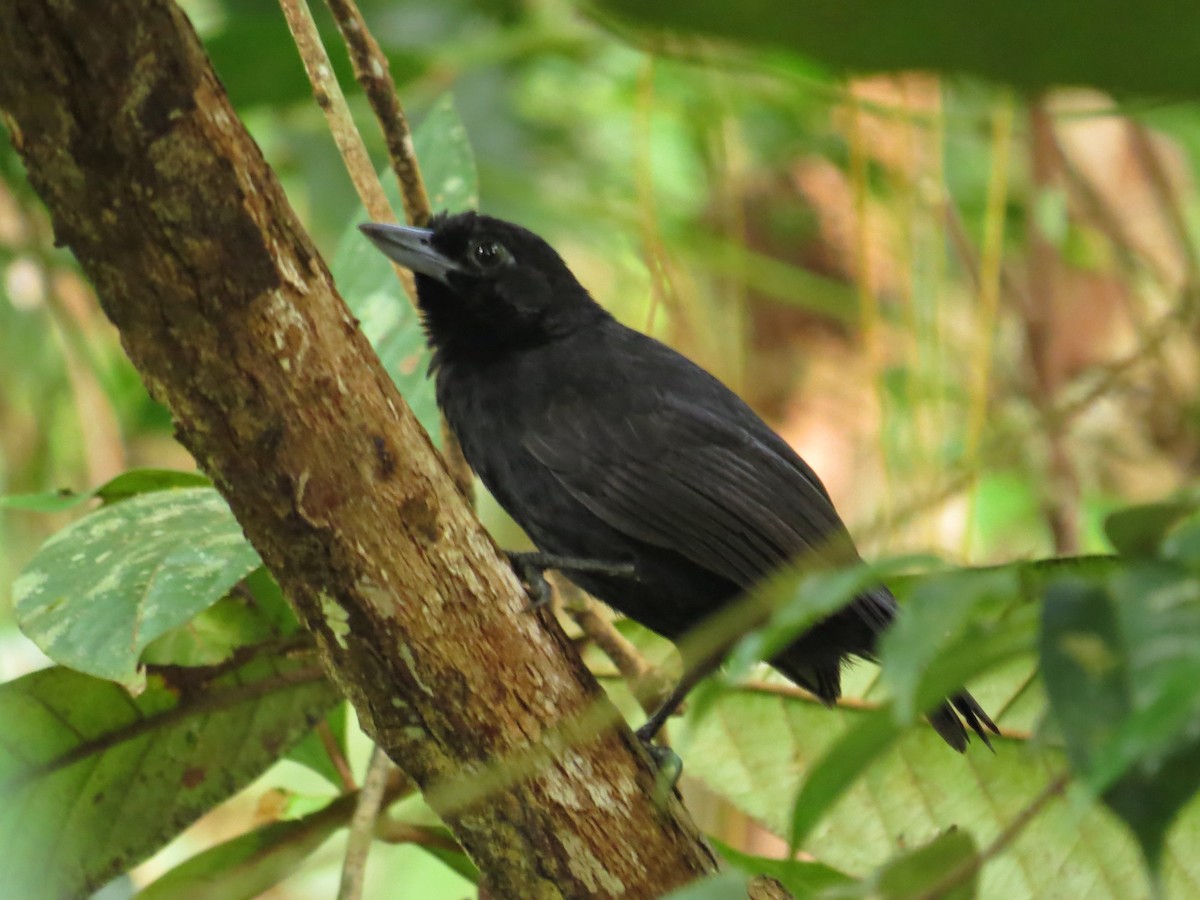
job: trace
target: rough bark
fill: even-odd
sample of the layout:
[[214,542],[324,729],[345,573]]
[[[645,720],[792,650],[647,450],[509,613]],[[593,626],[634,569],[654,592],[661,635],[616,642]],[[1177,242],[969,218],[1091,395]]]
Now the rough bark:
[[58,241],[75,253],[151,393],[171,408],[179,438],[208,472],[319,644],[330,675],[352,701],[365,729],[430,797],[497,895],[517,897],[654,896],[712,870],[715,861],[679,805],[656,806],[653,774],[624,725],[558,753],[525,776],[479,794],[436,788],[553,741],[556,723],[597,703],[600,692],[550,617],[525,613],[525,595],[454,488],[439,458],[379,364],[264,160],[236,117],[185,15],[169,0],[6,0],[0,7],[0,111],[34,185],[51,212]]

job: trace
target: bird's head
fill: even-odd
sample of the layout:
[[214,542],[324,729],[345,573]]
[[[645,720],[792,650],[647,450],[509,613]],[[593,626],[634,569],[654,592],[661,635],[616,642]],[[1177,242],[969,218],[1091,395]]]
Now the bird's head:
[[434,217],[426,228],[370,223],[359,227],[386,256],[415,273],[420,308],[430,343],[440,352],[460,348],[477,353],[495,352],[548,340],[606,316],[580,285],[558,254],[536,234],[509,222],[471,212],[453,215],[443,214]]

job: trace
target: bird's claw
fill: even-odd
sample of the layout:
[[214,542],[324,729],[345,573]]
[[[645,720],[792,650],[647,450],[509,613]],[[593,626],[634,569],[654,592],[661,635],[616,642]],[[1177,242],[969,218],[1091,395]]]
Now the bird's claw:
[[681,757],[671,748],[655,742],[652,735],[644,733],[644,727],[635,733],[643,748],[653,763],[657,774],[655,794],[661,802],[665,802],[666,798],[674,791],[682,774],[683,764]]
[[533,612],[550,604],[553,594],[549,583],[545,576],[545,567],[541,566],[535,558],[538,554],[514,552],[510,552],[506,554],[515,572],[525,588],[530,601],[526,611]]

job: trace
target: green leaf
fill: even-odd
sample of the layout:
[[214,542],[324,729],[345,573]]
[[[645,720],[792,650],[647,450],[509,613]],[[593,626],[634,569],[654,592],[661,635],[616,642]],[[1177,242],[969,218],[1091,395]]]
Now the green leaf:
[[1102,582],[1072,580],[1052,585],[1047,592],[1042,617],[1042,657],[1047,688],[1056,720],[1064,736],[1073,765],[1136,836],[1151,868],[1158,872],[1167,833],[1175,819],[1200,788],[1200,768],[1194,764],[1200,752],[1200,661],[1194,651],[1200,640],[1200,583],[1193,574],[1173,565],[1147,562],[1131,566]]
[[1155,555],[1166,534],[1174,524],[1196,510],[1196,503],[1188,501],[1165,501],[1128,507],[1110,514],[1104,522],[1105,533],[1116,550],[1123,556],[1151,556]]
[[182,625],[168,631],[148,644],[141,655],[141,661],[148,665],[211,666],[227,661],[241,648],[294,634],[299,628],[299,623],[273,579],[264,567],[258,567],[226,596]]
[[[908,699],[902,710],[884,709],[864,718],[847,735],[834,744],[812,770],[795,802],[791,840],[795,847],[804,841],[830,808],[898,738],[902,728],[911,725],[916,712],[929,710],[963,687],[968,681],[1032,650],[1036,640],[1036,615],[1032,605],[1009,611],[1015,581],[1008,572],[994,571],[987,573],[971,573],[968,579],[981,589],[979,600],[989,600],[999,615],[985,627],[983,623],[972,623],[917,672],[915,683],[907,687]],[[962,587],[965,583],[962,577],[935,576],[934,582],[943,586]],[[943,595],[936,589],[928,595],[934,601]]]
[[50,658],[73,669],[136,687],[142,682],[136,667],[142,651],[150,642],[211,606],[261,563],[220,495],[210,488],[189,488],[145,494],[99,510],[51,536],[15,581],[13,591],[18,625]]
[[709,840],[727,862],[749,876],[765,875],[777,880],[798,900],[816,896],[832,888],[842,888],[855,884],[855,880],[846,874],[819,862],[790,859],[774,859],[741,853],[720,841],[710,837]]
[[[974,571],[967,570],[936,574],[920,580],[913,588],[898,619],[885,635],[881,643],[885,678],[892,689],[898,717],[908,722],[925,709],[918,701],[918,690],[932,661],[953,644],[964,645],[968,655],[977,652],[976,647],[986,642],[981,609],[986,606],[994,619],[998,609],[1022,597],[1017,573],[1007,567]],[[950,685],[955,690],[963,685]]]
[[1072,0],[960,3],[950,0],[860,0],[849,9],[843,0],[756,0],[739,5],[736,16],[719,0],[661,0],[649,4],[638,0],[592,0],[584,5],[602,20],[616,20],[620,25],[723,40],[762,57],[764,49],[790,52],[845,71],[898,71],[914,69],[974,73],[1030,91],[1056,85],[1092,85],[1105,91],[1200,96],[1200,61],[1193,49],[1200,44],[1200,6],[1187,0],[1167,0],[1149,7],[1112,0],[1079,3]]
[[[411,302],[406,298],[390,262],[359,231],[357,226],[368,219],[362,208],[352,218],[338,244],[330,266],[339,289],[402,395],[435,442],[441,442],[437,408],[432,385],[427,376],[430,358],[420,321]],[[414,134],[414,144],[433,209],[461,211],[478,205],[477,182],[474,160],[464,127],[449,95],[437,102]],[[381,175],[387,196],[399,216],[403,208],[395,179],[387,169]]]
[[[976,742],[961,756],[951,751],[925,723],[907,729],[859,775],[810,832],[803,850],[827,865],[848,873],[872,872],[902,850],[928,842],[952,826],[970,832],[981,846],[988,846],[1021,817],[1049,783],[1060,777],[1067,764],[1061,750],[1032,742],[1018,730],[996,742],[994,755]],[[851,705],[829,710],[808,698],[774,690],[742,688],[722,692],[707,715],[698,719],[690,713],[670,725],[674,748],[684,760],[684,772],[781,836],[788,833],[795,796],[806,779],[840,739],[866,719],[879,715],[879,729],[895,727],[889,712],[865,708],[852,692]],[[1147,893],[1140,853],[1127,831],[1100,805],[1084,798],[1055,796],[1024,826],[1004,852],[988,860],[980,876],[979,896],[998,899],[1041,896],[1049,883],[1059,896],[1122,899]],[[1200,802],[1193,802],[1170,834],[1165,870],[1169,896],[1188,896],[1200,878]],[[994,713],[1019,696],[1037,713],[1043,702],[1038,684],[1026,689],[1027,662],[993,674],[973,689]],[[852,683],[870,683],[867,673],[850,672]]]
[[83,896],[163,846],[199,816],[256,779],[339,698],[313,659],[258,658],[222,673],[179,670],[149,676],[146,690],[135,699],[117,684],[58,667],[40,671],[0,686],[0,846],[5,847],[5,893],[23,900]]
[[794,803],[790,833],[790,841],[793,851],[805,841],[830,808],[855,782],[871,764],[898,739],[903,729],[894,716],[884,709],[862,718],[811,769]]
[[79,494],[67,489],[56,491],[7,495],[0,498],[0,508],[43,513],[55,513],[72,509],[92,498],[92,492]]
[[224,900],[256,897],[294,873],[299,865],[352,817],[358,798],[358,794],[348,794],[330,803],[321,810],[294,820],[271,823],[205,850],[166,873],[139,893],[138,900]]
[[114,503],[138,494],[184,487],[203,487],[212,485],[206,477],[198,473],[152,468],[130,470],[119,475],[97,488],[80,494],[67,489],[58,491],[4,496],[0,498],[0,508],[6,508],[40,512],[61,512],[74,508],[95,497],[100,497],[104,503]]
[[1161,551],[1163,558],[1174,560],[1188,567],[1194,572],[1200,573],[1200,515],[1194,514],[1172,529],[1162,542]]
[[141,494],[180,488],[194,488],[211,487],[211,481],[201,473],[153,468],[142,468],[129,470],[115,477],[93,492],[107,504],[115,503]]
[[937,897],[943,900],[966,900],[975,896],[978,877],[978,855],[976,845],[969,833],[952,828],[925,845],[891,860],[863,884],[863,896],[878,897],[888,900],[915,900],[926,897]]

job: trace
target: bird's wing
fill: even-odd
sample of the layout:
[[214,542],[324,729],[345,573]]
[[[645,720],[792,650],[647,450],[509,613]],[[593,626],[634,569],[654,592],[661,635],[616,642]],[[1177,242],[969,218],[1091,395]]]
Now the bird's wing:
[[566,490],[608,525],[639,541],[673,551],[742,587],[748,587],[785,562],[812,551],[843,560],[854,557],[848,536],[817,476],[749,410],[732,416],[680,402],[662,404],[614,420],[586,403],[561,406],[525,439],[527,449],[556,476]]

